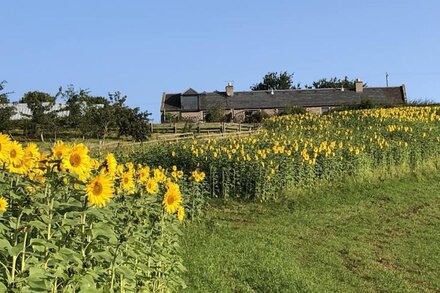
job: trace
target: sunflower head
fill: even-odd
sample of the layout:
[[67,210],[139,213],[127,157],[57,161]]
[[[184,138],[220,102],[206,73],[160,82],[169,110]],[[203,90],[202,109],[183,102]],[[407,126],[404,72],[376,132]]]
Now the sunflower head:
[[106,168],[107,171],[110,176],[113,177],[116,175],[117,169],[117,165],[118,167],[117,161],[113,153],[108,153],[105,160]]
[[66,145],[61,141],[57,141],[51,151],[51,157],[54,159],[60,159],[64,157],[69,151],[69,147]]
[[168,188],[164,196],[163,202],[164,208],[168,213],[175,213],[178,209],[180,206],[182,199],[181,194],[179,189],[175,188]]
[[9,136],[0,133],[0,163],[2,163],[7,162],[9,155],[9,150],[11,142]]
[[121,180],[120,186],[123,191],[128,193],[129,195],[134,194],[135,190],[135,183],[133,175],[133,173],[129,171],[127,172],[126,172],[122,175]]
[[159,190],[159,186],[157,181],[153,178],[149,178],[146,183],[146,189],[149,194],[157,194],[158,190]]
[[0,212],[4,212],[6,211],[8,207],[8,203],[7,203],[6,199],[1,196],[0,197]]
[[185,217],[185,211],[184,207],[180,206],[177,211],[177,217],[179,221],[183,221]]
[[73,146],[65,156],[63,156],[62,165],[65,170],[74,174],[78,176],[79,179],[83,181],[87,179],[89,176],[93,163],[91,159],[88,154],[88,149],[84,144],[79,144]]
[[11,164],[21,164],[21,161],[24,157],[24,151],[21,144],[16,141],[12,141],[9,146],[9,150],[8,155],[9,153],[8,159],[8,163]]
[[93,206],[102,207],[106,205],[107,203],[113,196],[114,191],[113,182],[109,176],[109,175],[105,173],[101,173],[90,181],[90,182],[86,187],[86,196],[87,194],[89,204]]

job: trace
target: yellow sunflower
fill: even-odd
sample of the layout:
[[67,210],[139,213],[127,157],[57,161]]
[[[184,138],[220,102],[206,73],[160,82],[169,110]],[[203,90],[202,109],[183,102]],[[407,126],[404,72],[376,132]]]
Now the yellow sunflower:
[[146,189],[149,194],[156,194],[158,191],[159,187],[157,181],[153,178],[151,178],[147,180],[146,185]]
[[177,213],[177,217],[179,221],[183,221],[185,217],[185,211],[184,207],[180,206],[178,209]]
[[150,176],[150,170],[149,166],[144,166],[146,167],[141,168],[143,167],[138,168],[137,175],[138,175],[138,179],[140,182],[145,184],[149,178]]
[[9,156],[9,150],[11,141],[10,140],[8,136],[0,133],[0,163],[6,162]]
[[112,178],[116,175],[117,169],[118,166],[117,161],[113,153],[108,153],[105,160],[106,168],[108,173]]
[[38,147],[35,143],[29,143],[24,150],[24,164],[30,169],[31,169],[35,166],[36,166],[39,160],[41,155],[40,154]]
[[163,170],[164,169],[158,168],[153,170],[153,175],[156,181],[159,182],[164,182],[166,180],[166,176]]
[[12,141],[9,146],[9,150],[8,155],[9,153],[8,159],[8,163],[11,164],[17,164],[17,165],[21,164],[21,161],[24,157],[24,151],[21,144],[15,141]]
[[121,178],[120,187],[123,191],[128,193],[129,195],[134,194],[135,190],[135,183],[132,172],[128,171],[123,174]]
[[105,173],[101,173],[101,174],[92,179],[90,183],[86,187],[86,196],[87,194],[89,204],[93,206],[102,207],[106,205],[107,203],[113,196],[114,191],[113,182],[109,176]]
[[89,176],[93,162],[92,161],[88,154],[88,149],[84,144],[79,144],[73,146],[65,156],[63,156],[62,164],[65,170],[77,175],[79,179],[83,181],[87,179]]
[[22,159],[18,161],[13,163],[8,164],[7,167],[9,171],[9,172],[18,174],[22,174],[22,175],[26,174],[29,170],[29,166],[26,164],[25,163],[24,159]]
[[6,199],[0,196],[0,212],[4,212],[6,211],[8,207],[8,203],[7,203]]
[[175,213],[178,209],[180,206],[182,200],[180,191],[178,188],[174,188],[174,185],[172,188],[168,188],[164,196],[163,203],[165,210],[169,213]]
[[64,156],[69,152],[69,147],[66,145],[61,141],[57,141],[51,151],[52,153],[52,158],[55,159],[60,159]]

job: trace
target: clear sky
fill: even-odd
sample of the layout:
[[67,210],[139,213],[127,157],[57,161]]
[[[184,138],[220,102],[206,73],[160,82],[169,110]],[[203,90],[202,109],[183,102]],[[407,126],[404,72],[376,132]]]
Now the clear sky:
[[440,0],[371,0],[367,1],[319,0],[298,1],[278,0],[269,1],[249,0],[229,0],[215,1],[201,0],[123,1],[101,0],[49,1],[13,0],[0,3],[0,80],[8,80],[6,90],[12,91],[11,100],[18,100],[26,91],[37,90],[55,94],[60,86],[72,84],[77,88],[89,89],[93,95],[106,95],[110,91],[120,91],[128,96],[128,104],[152,112],[154,120],[158,122],[162,92],[181,92],[190,87],[200,91],[223,90],[228,81],[234,81],[235,90],[248,90],[251,85],[259,82],[268,71],[286,71],[295,73],[294,80],[305,85],[323,77],[343,77],[360,78],[372,86],[385,86],[385,72],[389,73],[390,85],[406,84],[409,99],[429,99],[440,102]]

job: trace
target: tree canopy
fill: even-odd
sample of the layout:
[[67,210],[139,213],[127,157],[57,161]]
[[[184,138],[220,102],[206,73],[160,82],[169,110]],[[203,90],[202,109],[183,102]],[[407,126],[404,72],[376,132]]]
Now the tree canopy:
[[[342,79],[335,77],[327,79],[328,78],[324,78],[317,81],[313,82],[313,88],[339,88],[354,89],[355,87],[355,79],[350,79],[346,76]],[[363,86],[366,86],[365,82]]]
[[293,89],[299,87],[299,83],[297,86],[293,86],[293,79],[294,73],[291,74],[286,71],[283,71],[279,73],[275,72],[270,72],[266,74],[263,78],[262,82],[255,84],[249,88],[254,91],[259,90],[272,90],[270,89],[276,90]]
[[10,129],[11,123],[10,119],[14,113],[14,109],[13,108],[5,105],[9,103],[8,94],[10,93],[6,92],[3,92],[6,84],[6,81],[1,81],[0,84],[0,131],[5,131]]

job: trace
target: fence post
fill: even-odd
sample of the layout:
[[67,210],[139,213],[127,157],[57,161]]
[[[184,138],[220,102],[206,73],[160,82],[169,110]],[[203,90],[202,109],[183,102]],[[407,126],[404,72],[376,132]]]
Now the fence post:
[[177,133],[177,127],[175,122],[174,125],[174,133]]
[[226,123],[222,122],[221,127],[221,132],[224,133],[225,131],[225,124]]
[[153,123],[150,122],[150,133],[153,133],[154,129],[153,127]]
[[239,123],[239,132],[243,131],[242,130],[242,125],[243,124]]

